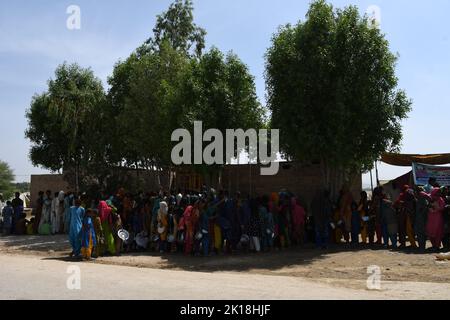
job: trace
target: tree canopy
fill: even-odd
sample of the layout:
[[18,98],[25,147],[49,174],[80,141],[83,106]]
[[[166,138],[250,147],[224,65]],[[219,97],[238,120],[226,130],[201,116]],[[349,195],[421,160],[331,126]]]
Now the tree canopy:
[[156,26],[153,29],[153,36],[147,40],[138,52],[147,52],[150,50],[157,51],[165,41],[175,50],[190,56],[200,57],[205,46],[205,39],[206,31],[194,23],[193,6],[192,0],[176,0],[169,6],[168,10],[157,16]]
[[[57,68],[54,80],[50,80],[47,91],[33,97],[31,106],[27,113],[29,125],[26,135],[32,142],[30,157],[33,163],[55,171],[63,169],[71,173],[82,174],[82,180],[93,176],[98,183],[104,183],[113,167],[157,170],[171,165],[171,150],[174,144],[171,140],[171,133],[180,127],[192,130],[194,121],[204,121],[204,128],[217,128],[224,132],[228,128],[259,128],[263,123],[264,110],[258,101],[253,77],[244,63],[233,53],[224,54],[214,47],[204,54],[206,31],[194,23],[192,0],[176,0],[165,12],[158,16],[152,35],[125,60],[117,62],[108,80],[109,90],[105,93],[100,82],[89,69],[85,69],[75,64],[71,65],[63,64]],[[214,168],[202,167],[207,171]]]
[[0,194],[2,194],[4,200],[11,198],[15,190],[13,185],[14,175],[8,164],[8,163],[5,162],[0,160]]
[[266,77],[268,100],[268,106],[271,112],[271,127],[280,128],[280,146],[287,157],[302,161],[320,161],[324,170],[324,183],[329,186],[333,175],[330,171],[337,173],[369,169],[384,151],[398,151],[402,136],[401,122],[407,115],[411,104],[404,91],[397,89],[398,80],[395,74],[395,67],[397,56],[390,52],[388,41],[378,28],[372,27],[366,16],[360,16],[356,7],[350,6],[343,9],[335,9],[323,0],[319,0],[312,3],[305,19],[297,24],[284,26],[273,36],[272,43],[266,54]]
[[84,69],[76,64],[68,64],[64,63],[56,69],[54,79],[49,80],[47,91],[32,98],[31,106],[26,115],[28,119],[28,128],[25,133],[32,143],[30,154],[32,163],[54,171],[63,169],[74,170],[75,178],[74,185],[78,186],[78,175],[81,167],[85,172],[94,164],[96,159],[102,161],[104,152],[102,143],[107,143],[103,138],[101,128],[103,119],[101,110],[105,102],[105,94],[100,80],[96,78],[90,69]]
[[[411,103],[404,91],[399,89],[395,69],[397,58],[390,50],[386,37],[352,6],[337,10],[323,0],[317,0],[312,3],[304,21],[281,27],[272,39],[272,43],[266,54],[266,82],[270,120],[266,123],[266,107],[261,105],[257,98],[254,79],[246,65],[232,52],[224,54],[214,46],[204,52],[206,31],[194,23],[192,0],[176,0],[165,12],[158,16],[152,35],[125,60],[117,62],[108,80],[109,88],[105,93],[100,80],[91,71],[74,64],[62,64],[56,69],[55,78],[50,80],[46,91],[33,97],[27,116],[29,123],[26,135],[32,142],[30,157],[33,163],[54,171],[63,170],[68,172],[68,177],[84,185],[91,178],[101,185],[109,178],[112,168],[128,168],[157,170],[172,165],[170,157],[172,147],[171,134],[175,129],[182,128],[192,131],[194,121],[202,121],[204,130],[214,127],[224,133],[227,128],[242,129],[269,127],[280,129],[280,147],[286,158],[307,162],[320,162],[323,170],[324,185],[340,182],[346,174],[368,169],[383,151],[398,151],[402,137],[401,122],[407,116]],[[205,172],[220,170],[220,166],[194,166]]]

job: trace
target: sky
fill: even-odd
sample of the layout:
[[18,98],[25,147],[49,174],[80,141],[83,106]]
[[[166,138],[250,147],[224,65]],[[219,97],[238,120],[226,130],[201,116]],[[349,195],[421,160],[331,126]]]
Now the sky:
[[[124,59],[151,34],[157,15],[167,9],[171,0],[102,0],[90,1],[74,0],[70,1],[58,0],[0,0],[0,159],[9,163],[18,181],[30,181],[30,174],[48,173],[47,171],[33,166],[28,157],[30,142],[23,137],[27,126],[25,114],[33,95],[47,90],[47,80],[53,77],[56,67],[63,62],[76,62],[85,67],[90,67],[106,86],[106,81],[117,61]],[[388,40],[392,51],[399,54],[397,73],[400,88],[404,89],[413,102],[413,110],[403,123],[404,135],[401,151],[405,153],[433,153],[450,152],[450,139],[443,138],[450,114],[450,41],[447,21],[450,10],[450,0],[423,1],[399,0],[362,1],[328,0],[337,8],[355,4],[363,15],[371,5],[379,7],[380,27]],[[256,89],[261,102],[265,104],[264,55],[271,42],[271,38],[279,26],[304,20],[310,1],[295,0],[194,0],[195,23],[207,30],[206,43],[208,48],[214,45],[225,52],[232,50],[241,58],[255,78]],[[409,171],[410,167],[396,167],[378,163],[380,180],[391,179]],[[76,30],[67,29],[66,22],[70,15],[66,12],[69,5],[77,5],[81,10],[81,28]],[[366,187],[370,182],[368,174],[363,177],[363,183]]]

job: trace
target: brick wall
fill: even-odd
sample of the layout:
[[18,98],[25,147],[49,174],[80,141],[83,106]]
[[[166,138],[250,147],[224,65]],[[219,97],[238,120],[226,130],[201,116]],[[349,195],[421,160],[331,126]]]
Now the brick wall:
[[[278,173],[272,176],[266,176],[260,175],[260,166],[256,164],[248,165],[230,165],[225,167],[222,174],[222,187],[232,193],[238,190],[244,194],[259,195],[268,194],[286,189],[298,195],[304,204],[308,207],[317,190],[321,189],[321,174],[319,165],[303,165],[296,163],[281,164]],[[74,190],[63,179],[63,175],[31,175],[31,206],[34,207],[38,194],[40,190],[44,191],[50,189],[52,193],[62,190]],[[156,173],[151,171],[148,172],[140,171],[138,175],[137,172],[130,172],[128,176],[132,179],[140,179],[139,188],[145,191],[157,191],[159,186]],[[356,200],[359,200],[359,194],[362,189],[362,182],[361,175],[359,175],[351,186],[351,190]],[[168,172],[160,173],[160,179],[163,186],[168,186]]]
[[68,183],[64,181],[62,174],[45,174],[41,175],[31,175],[30,194],[31,203],[30,205],[33,209],[36,204],[36,200],[38,196],[39,191],[51,190],[53,196],[55,192],[62,191],[60,190],[66,191],[70,190]]
[[[318,190],[322,189],[321,171],[319,165],[302,165],[297,163],[281,164],[277,175],[267,176],[260,175],[260,166],[256,164],[252,165],[233,165],[225,167],[222,177],[222,187],[233,193],[238,190],[245,194],[258,195],[268,195],[272,192],[276,192],[285,189],[290,191],[297,195],[307,207]],[[358,175],[350,188],[355,199],[359,200],[361,189],[362,191],[362,176]]]

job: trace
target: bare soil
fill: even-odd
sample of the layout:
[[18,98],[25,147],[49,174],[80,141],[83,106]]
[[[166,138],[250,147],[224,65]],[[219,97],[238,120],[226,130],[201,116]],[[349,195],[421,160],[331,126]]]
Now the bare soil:
[[[355,248],[344,244],[333,246],[326,250],[320,250],[310,246],[289,248],[284,250],[267,253],[256,253],[225,255],[219,255],[207,257],[195,257],[177,253],[171,254],[161,254],[153,252],[135,252],[114,256],[97,258],[92,263],[130,266],[146,268],[209,272],[237,272],[257,274],[299,277],[321,282],[325,282],[347,287],[364,287],[368,276],[367,268],[372,265],[380,266],[382,281],[426,282],[431,283],[450,283],[450,261],[437,261],[434,253],[429,251],[423,254],[419,254],[409,249],[402,251],[392,251],[377,247],[361,246]],[[16,236],[0,237],[0,254],[29,255],[58,260],[67,260],[70,247],[66,234],[53,236]]]

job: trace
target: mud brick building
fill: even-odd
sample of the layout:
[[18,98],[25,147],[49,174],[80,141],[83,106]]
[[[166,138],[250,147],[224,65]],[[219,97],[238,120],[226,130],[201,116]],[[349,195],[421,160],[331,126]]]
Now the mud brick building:
[[[267,194],[285,189],[295,193],[308,207],[317,189],[321,189],[322,178],[320,166],[316,164],[301,164],[293,162],[281,162],[277,175],[269,176],[260,175],[260,164],[225,165],[217,186],[212,184],[207,178],[186,168],[179,167],[171,171],[165,171],[157,173],[153,171],[132,171],[128,173],[129,179],[135,181],[141,191],[158,191],[159,187],[186,190],[200,190],[203,184],[219,189],[227,190],[232,194],[238,190],[243,194],[253,196]],[[33,206],[39,190],[50,190],[54,192],[61,190],[74,190],[74,186],[69,186],[67,182],[63,180],[63,175],[56,174],[54,175],[32,175],[31,180],[31,197]],[[355,199],[359,199],[359,194],[362,189],[362,183],[361,174],[357,174],[350,187]]]

